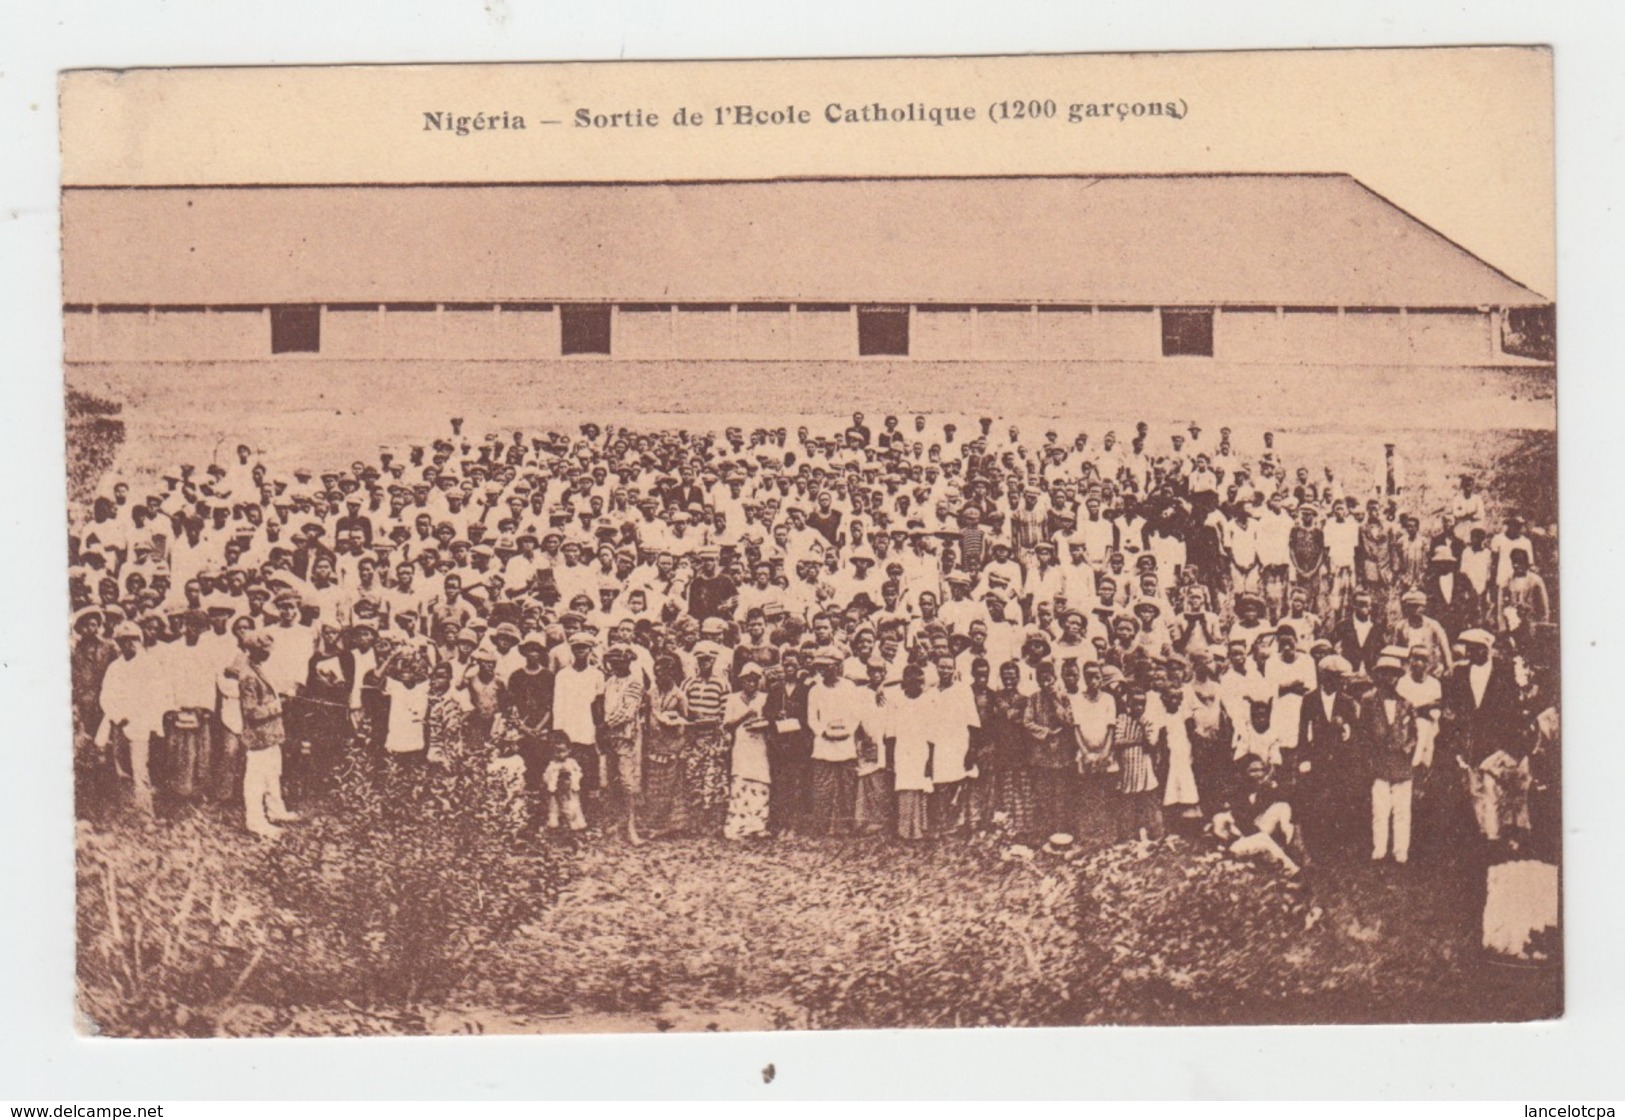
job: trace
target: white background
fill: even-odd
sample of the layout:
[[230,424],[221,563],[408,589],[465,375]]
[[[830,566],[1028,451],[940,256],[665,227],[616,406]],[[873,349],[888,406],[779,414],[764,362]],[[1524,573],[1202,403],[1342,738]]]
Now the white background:
[[[0,625],[0,1100],[157,1100],[256,1097],[462,1098],[713,1095],[766,1099],[817,1096],[1461,1097],[1580,1102],[1623,1095],[1622,885],[1621,642],[1618,424],[1622,374],[1620,269],[1625,48],[1619,4],[1253,3],[824,3],[801,10],[767,3],[687,4],[597,0],[572,5],[502,0],[443,2],[116,0],[51,4],[12,0],[0,16],[0,360],[4,612]],[[254,63],[817,56],[1495,43],[1554,43],[1558,84],[1560,412],[1565,619],[1566,937],[1570,964],[1567,1018],[1551,1024],[1438,1028],[1118,1029],[480,1039],[125,1043],[77,1039],[72,1030],[72,834],[68,763],[64,481],[57,247],[55,73],[64,67]],[[778,1077],[764,1087],[759,1070],[771,1061]]]

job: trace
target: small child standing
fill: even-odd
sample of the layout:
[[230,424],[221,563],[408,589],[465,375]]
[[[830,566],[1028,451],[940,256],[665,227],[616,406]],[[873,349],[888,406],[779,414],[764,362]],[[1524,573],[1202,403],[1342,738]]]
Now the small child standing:
[[425,719],[427,750],[426,761],[442,766],[450,762],[453,756],[461,753],[464,733],[465,710],[458,696],[451,691],[453,674],[451,662],[441,661],[432,666],[428,680],[429,691]]
[[580,763],[572,756],[570,740],[561,732],[553,732],[550,736],[550,760],[544,769],[542,778],[547,804],[547,828],[552,829],[568,828],[572,832],[584,831],[587,825],[582,809],[580,795],[583,773]]
[[1124,694],[1125,707],[1108,732],[1106,744],[1119,765],[1119,839],[1161,840],[1164,834],[1159,785],[1153,758],[1154,745],[1150,740],[1144,717],[1146,702],[1144,690],[1131,686]]

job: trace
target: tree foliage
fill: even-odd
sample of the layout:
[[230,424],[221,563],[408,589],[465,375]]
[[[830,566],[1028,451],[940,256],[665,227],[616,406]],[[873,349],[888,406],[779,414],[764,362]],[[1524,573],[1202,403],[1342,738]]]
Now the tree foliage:
[[302,916],[320,935],[338,972],[351,978],[360,1001],[371,1003],[445,998],[479,962],[481,954],[537,917],[556,897],[568,871],[569,857],[557,848],[518,849],[514,840],[524,811],[502,777],[492,772],[481,753],[451,755],[443,764],[402,767],[355,761],[342,770],[334,805],[313,822],[293,829],[269,852],[268,887],[276,904]]

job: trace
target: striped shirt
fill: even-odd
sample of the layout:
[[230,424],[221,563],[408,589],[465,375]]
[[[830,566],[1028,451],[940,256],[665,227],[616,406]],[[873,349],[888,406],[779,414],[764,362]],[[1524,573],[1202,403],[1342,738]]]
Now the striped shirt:
[[960,567],[964,570],[973,572],[981,568],[986,550],[987,534],[979,528],[973,526],[964,528],[960,531]]
[[1144,721],[1127,714],[1118,715],[1111,729],[1109,737],[1112,749],[1117,755],[1120,767],[1119,790],[1124,793],[1140,793],[1155,790],[1158,785],[1150,751],[1152,745]]
[[721,676],[703,678],[695,676],[684,684],[683,693],[689,718],[696,723],[709,724],[721,724],[728,688]]
[[1012,513],[1010,518],[1012,543],[1019,549],[1035,547],[1043,538],[1046,519],[1046,511],[1042,509],[1028,509],[1024,506]]
[[634,674],[623,677],[613,675],[608,678],[605,687],[605,723],[612,733],[622,735],[630,734],[641,713],[646,690],[642,678]]

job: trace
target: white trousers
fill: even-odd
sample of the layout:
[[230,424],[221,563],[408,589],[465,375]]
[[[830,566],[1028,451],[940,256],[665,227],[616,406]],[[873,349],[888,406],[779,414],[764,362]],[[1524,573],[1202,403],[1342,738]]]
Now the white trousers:
[[1416,720],[1417,734],[1417,746],[1412,764],[1425,767],[1431,767],[1434,756],[1435,744],[1439,728],[1437,720],[1423,717]]
[[1410,839],[1413,781],[1393,782],[1373,780],[1372,790],[1373,860],[1386,859],[1390,849],[1390,825],[1392,834],[1392,853],[1396,862],[1405,863],[1408,859]]
[[1231,568],[1231,596],[1244,593],[1257,594],[1262,584],[1261,567],[1255,562],[1250,568],[1245,571],[1233,564]]
[[1230,846],[1231,852],[1238,855],[1266,855],[1289,871],[1296,871],[1297,865],[1287,853],[1284,846],[1292,843],[1296,832],[1291,816],[1290,806],[1284,802],[1277,802],[1267,807],[1256,819],[1257,832],[1236,838]]
[[548,818],[547,825],[549,829],[567,828],[573,831],[581,831],[588,827],[582,808],[579,792],[572,788],[565,788],[549,792],[547,801],[548,807]]
[[249,831],[260,834],[277,832],[273,823],[291,817],[284,803],[281,786],[283,763],[281,746],[246,751],[243,791],[246,813],[246,824]]
[[157,729],[145,726],[137,726],[132,720],[125,730],[129,748],[135,807],[141,812],[149,816],[154,813],[154,793],[151,777],[151,739],[157,733]]

